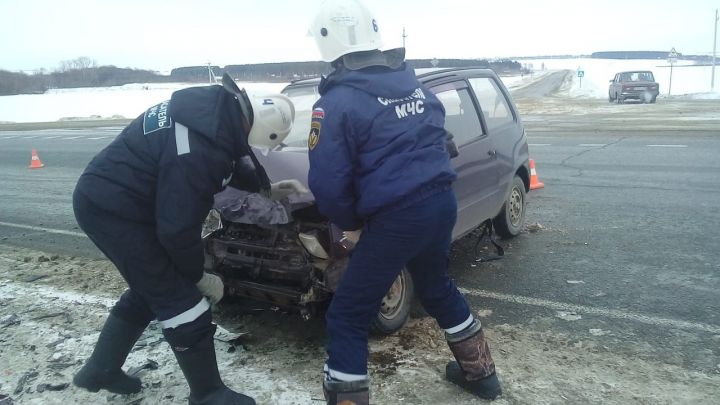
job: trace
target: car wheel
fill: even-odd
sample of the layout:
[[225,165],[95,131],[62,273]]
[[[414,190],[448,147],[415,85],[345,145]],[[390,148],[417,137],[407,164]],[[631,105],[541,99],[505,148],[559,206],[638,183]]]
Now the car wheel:
[[617,104],[623,104],[624,101],[619,94],[616,94],[616,100]]
[[372,329],[375,334],[382,335],[389,335],[401,329],[407,321],[411,310],[414,294],[414,288],[411,276],[407,269],[403,269],[383,299],[380,310],[375,319],[372,325]]
[[497,233],[504,238],[508,238],[516,236],[521,232],[524,223],[526,203],[526,193],[525,184],[519,176],[515,174],[511,187],[506,200],[500,212],[493,222]]
[[609,91],[608,96],[608,100],[611,104],[612,103],[616,100],[612,97],[612,95]]
[[650,103],[655,103],[656,101],[657,96],[655,96],[650,99]]

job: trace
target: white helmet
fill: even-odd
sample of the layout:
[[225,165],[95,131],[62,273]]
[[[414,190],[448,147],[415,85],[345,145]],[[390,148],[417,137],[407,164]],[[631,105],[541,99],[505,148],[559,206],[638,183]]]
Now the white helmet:
[[344,55],[355,52],[376,50],[382,48],[382,41],[377,22],[368,9],[358,0],[326,0],[320,5],[320,9],[311,27],[310,32],[317,44],[323,61],[332,62]]
[[293,103],[287,96],[280,94],[254,95],[249,96],[244,89],[239,89],[234,81],[228,74],[224,74],[222,79],[223,87],[234,95],[239,102],[242,113],[247,120],[250,127],[247,144],[264,149],[271,150],[282,143],[291,131],[295,115],[295,109]]

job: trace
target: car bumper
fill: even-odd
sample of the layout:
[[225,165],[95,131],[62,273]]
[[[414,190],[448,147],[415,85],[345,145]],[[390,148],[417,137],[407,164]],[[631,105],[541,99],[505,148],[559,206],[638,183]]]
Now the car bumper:
[[637,90],[625,91],[619,94],[624,99],[633,99],[656,98],[660,92],[658,90],[646,90]]

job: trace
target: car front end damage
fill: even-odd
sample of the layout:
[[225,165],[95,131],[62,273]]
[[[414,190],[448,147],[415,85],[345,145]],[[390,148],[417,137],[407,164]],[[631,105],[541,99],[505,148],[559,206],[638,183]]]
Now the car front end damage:
[[223,277],[228,295],[253,299],[288,308],[295,308],[307,319],[329,301],[346,266],[350,250],[340,242],[342,234],[336,227],[332,226],[317,212],[314,204],[307,203],[297,204],[275,202],[274,207],[287,207],[287,220],[274,220],[268,217],[267,207],[252,206],[253,202],[264,198],[257,195],[248,198],[239,195],[234,206],[216,206],[217,212],[224,212],[221,229],[217,229],[205,239],[206,251],[206,269],[218,273]]

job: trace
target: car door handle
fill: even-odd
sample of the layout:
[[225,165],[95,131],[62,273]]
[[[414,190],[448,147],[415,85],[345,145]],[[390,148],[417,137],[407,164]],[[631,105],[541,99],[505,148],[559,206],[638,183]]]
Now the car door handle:
[[488,151],[488,155],[489,155],[493,157],[495,157],[497,155],[497,151],[495,150],[490,150]]

